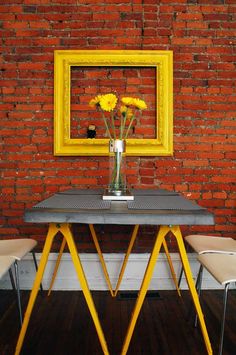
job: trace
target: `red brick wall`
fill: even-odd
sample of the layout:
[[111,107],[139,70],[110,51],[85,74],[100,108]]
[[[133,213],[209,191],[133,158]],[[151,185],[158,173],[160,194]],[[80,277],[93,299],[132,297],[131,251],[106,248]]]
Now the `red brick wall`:
[[[53,50],[59,49],[171,49],[174,54],[174,157],[136,157],[128,158],[130,169],[128,177],[131,184],[136,187],[160,187],[178,191],[214,212],[216,219],[216,226],[192,226],[183,228],[184,234],[190,232],[204,232],[225,236],[235,236],[235,184],[236,180],[235,157],[235,112],[235,10],[235,0],[194,0],[190,1],[182,0],[136,0],[130,1],[106,0],[102,1],[80,0],[2,0],[0,5],[1,57],[1,109],[0,113],[1,139],[1,180],[2,212],[0,218],[0,237],[34,237],[43,242],[46,225],[32,225],[24,223],[23,214],[25,209],[55,192],[70,187],[84,188],[90,186],[96,187],[105,184],[107,173],[107,157],[53,157]],[[103,246],[106,251],[123,250],[129,229],[117,227],[111,230],[106,226],[99,228],[99,235],[103,236]],[[153,230],[146,226],[142,231],[146,238],[137,240],[136,250],[141,251],[149,246]],[[93,247],[87,237],[87,229],[84,225],[81,229],[84,238],[80,245],[81,251],[92,251]]]
[[[114,114],[115,118],[114,121],[116,128],[116,133],[118,138],[120,133],[119,126],[120,122],[119,109],[122,103],[120,99],[126,96],[141,98],[145,101],[148,107],[143,114],[135,114],[135,120],[129,135],[130,139],[134,137],[140,139],[144,138],[151,139],[155,139],[156,135],[156,128],[155,124],[156,118],[156,82],[159,78],[156,78],[156,68],[145,67],[86,67],[88,66],[78,67],[74,66],[71,71],[71,133],[71,138],[86,138],[88,125],[92,124],[96,126],[96,138],[103,138],[106,132],[106,128],[103,122],[101,111],[89,106],[89,101],[98,94],[103,94],[111,92],[115,94],[118,98],[117,107]],[[103,112],[109,123],[111,116],[111,112]],[[130,121],[128,119],[126,129]]]

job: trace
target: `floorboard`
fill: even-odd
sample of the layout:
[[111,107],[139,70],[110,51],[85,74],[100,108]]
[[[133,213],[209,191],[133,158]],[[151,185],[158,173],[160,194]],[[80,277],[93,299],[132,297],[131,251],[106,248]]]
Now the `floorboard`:
[[[86,304],[82,293],[77,291],[54,291],[49,298],[45,293],[38,295],[26,335],[21,355],[50,355],[54,354],[61,355],[75,354],[84,355],[102,355],[100,344]],[[201,355],[206,353],[200,330],[193,327],[193,314],[189,318],[189,309],[191,303],[188,291],[182,291],[182,298],[179,298],[175,291],[160,291],[159,297],[147,297],[140,313],[127,355]],[[135,297],[118,297],[114,300],[108,292],[97,291],[92,293],[109,349],[111,355],[119,355],[135,302]],[[0,290],[0,355],[13,355],[19,332],[19,324],[15,296],[13,291]],[[202,291],[202,306],[214,354],[217,354],[220,329],[220,323],[223,291]],[[233,289],[229,294],[225,332],[224,355],[236,355],[236,293]],[[22,291],[22,298],[23,309],[25,309],[29,296],[29,291]]]

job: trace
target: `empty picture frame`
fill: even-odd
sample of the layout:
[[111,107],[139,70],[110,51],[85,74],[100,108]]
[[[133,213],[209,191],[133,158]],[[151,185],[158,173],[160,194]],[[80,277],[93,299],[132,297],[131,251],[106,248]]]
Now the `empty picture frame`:
[[[154,136],[150,138],[143,137],[141,138],[128,138],[126,141],[126,154],[132,156],[165,156],[173,154],[173,55],[172,51],[152,50],[56,50],[54,53],[54,154],[58,156],[97,156],[108,155],[108,145],[109,139],[105,137],[96,138],[78,137],[71,135],[71,98],[72,88],[71,81],[72,71],[78,68],[81,74],[85,69],[98,68],[98,70],[109,68],[109,73],[120,68],[124,68],[124,70],[141,69],[149,68],[153,71],[155,78],[152,95],[155,97],[154,130]],[[86,113],[89,117],[89,100],[101,93],[89,91],[89,87],[83,91],[83,96],[85,90],[88,100],[87,105],[83,104],[83,115],[86,121]],[[78,101],[80,94],[80,80],[78,75]],[[133,96],[128,92],[125,96],[129,96],[138,97],[135,92]],[[142,91],[142,82],[138,88]],[[145,117],[145,110],[141,113]],[[104,124],[101,117],[101,125]],[[148,99],[148,94],[145,95]]]

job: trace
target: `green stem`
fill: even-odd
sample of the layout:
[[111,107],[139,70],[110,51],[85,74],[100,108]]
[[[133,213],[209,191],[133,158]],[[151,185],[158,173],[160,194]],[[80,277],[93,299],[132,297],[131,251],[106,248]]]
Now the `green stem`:
[[120,135],[120,139],[124,138],[123,137],[123,134],[125,127],[127,115],[126,111],[124,117],[122,114],[123,120],[123,121],[121,125]]
[[128,134],[131,127],[134,119],[135,117],[135,115],[133,115],[131,119],[128,127],[125,135],[125,139],[127,139]]
[[110,188],[115,191],[124,189],[124,184],[122,174],[122,169],[121,171],[122,165],[122,160],[123,158],[122,153],[115,152],[114,155],[114,165],[112,173],[111,178]]
[[114,139],[116,139],[115,125],[114,122],[114,114],[112,111],[111,118],[112,126],[114,134]]
[[110,139],[112,139],[112,138],[109,127],[107,123],[106,117],[105,116],[103,112],[102,111],[102,115],[106,128],[107,131]]

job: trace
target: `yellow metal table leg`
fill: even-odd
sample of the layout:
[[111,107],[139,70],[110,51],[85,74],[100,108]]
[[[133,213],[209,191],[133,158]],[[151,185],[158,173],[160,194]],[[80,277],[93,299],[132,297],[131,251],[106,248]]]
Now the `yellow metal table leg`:
[[31,293],[27,308],[25,314],[22,326],[16,347],[15,355],[21,354],[20,353],[32,311],[43,275],[46,265],[53,240],[56,234],[60,231],[64,237],[63,243],[68,244],[69,249],[77,274],[86,301],[95,326],[100,342],[104,355],[109,355],[108,349],[102,329],[99,320],[93,300],[90,292],[88,286],[84,273],[69,225],[65,224],[59,225],[52,223],[50,225],[45,244],[39,265],[34,284]]
[[99,258],[103,271],[108,287],[112,297],[114,297],[114,295],[110,279],[102,253],[100,247],[95,231],[94,226],[91,224],[89,224],[89,228],[94,242],[95,247],[97,251]]
[[47,262],[50,250],[51,250],[52,243],[54,238],[58,231],[58,227],[54,224],[50,224],[47,236],[43,250],[41,258],[36,276],[30,296],[27,308],[24,317],[23,323],[21,329],[16,347],[15,354],[16,355],[20,354],[24,339],[28,326],[28,325],[33,308],[39,289]]
[[165,236],[169,231],[169,227],[161,226],[159,231],[157,234],[155,243],[151,254],[149,260],[142,283],[139,293],[130,322],[126,336],[123,346],[121,354],[124,355],[127,353],[128,349],[134,329],[135,325],[141,309],[144,299],[148,289],[149,284],[151,280],[154,269],[160,250],[162,244]]
[[[135,225],[132,234],[131,238],[121,269],[116,287],[115,291],[113,291],[108,271],[107,270],[104,258],[100,247],[94,227],[92,224],[89,224],[89,228],[92,236],[95,247],[98,254],[99,258],[109,290],[112,296],[112,297],[116,297],[117,293],[118,293],[119,287],[123,277],[130,253],[131,253],[133,245],[136,239],[137,234],[139,229],[139,225]],[[50,285],[48,293],[48,297],[50,295],[56,276],[60,263],[62,255],[63,252],[66,244],[66,239],[64,238],[61,245],[58,255],[55,267]]]
[[68,224],[63,224],[60,229],[61,232],[65,238],[67,243],[78,278],[86,301],[91,315],[99,338],[102,349],[104,354],[107,355],[109,354],[105,338],[100,323],[96,310],[88,285],[87,282],[82,266],[74,240],[70,228]]
[[61,260],[62,255],[66,245],[66,240],[67,239],[63,238],[59,252],[56,262],[56,263],[53,273],[51,281],[48,292],[48,296],[50,296],[53,286],[53,285],[55,281],[58,270]]
[[114,297],[117,295],[120,285],[121,282],[125,271],[129,256],[132,250],[134,243],[136,239],[139,228],[139,225],[135,225],[133,231],[129,245],[123,262],[120,272],[118,280],[115,291],[114,292]]
[[[98,254],[99,258],[104,274],[108,287],[109,290],[113,298],[114,296],[114,295],[111,283],[109,276],[104,259],[99,244],[94,227],[92,224],[89,224],[89,228],[93,239],[94,244]],[[64,238],[61,245],[56,262],[55,268],[54,269],[53,274],[48,293],[48,297],[49,296],[52,290],[53,285],[57,274],[61,259],[66,243],[66,239]]]
[[206,347],[207,351],[209,355],[212,354],[212,349],[207,330],[200,304],[198,296],[193,279],[192,274],[187,255],[183,240],[183,238],[179,227],[178,226],[174,226],[170,228],[170,229],[173,234],[176,238],[183,266],[183,267],[188,285],[198,317]]
[[173,280],[175,284],[176,288],[177,291],[179,296],[181,297],[180,288],[179,290],[178,281],[176,275],[171,258],[169,252],[167,244],[165,238],[163,241],[163,245],[164,249],[167,259],[171,272]]

